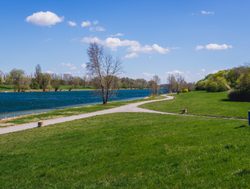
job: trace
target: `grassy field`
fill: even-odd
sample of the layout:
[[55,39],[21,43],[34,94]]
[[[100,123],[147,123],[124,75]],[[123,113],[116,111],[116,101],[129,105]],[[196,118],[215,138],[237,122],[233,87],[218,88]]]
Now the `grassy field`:
[[36,114],[32,115],[22,116],[17,118],[6,120],[4,120],[0,121],[0,127],[2,126],[13,124],[21,124],[26,123],[33,122],[55,118],[68,116],[77,115],[85,113],[93,112],[101,110],[108,109],[124,105],[130,103],[141,101],[151,100],[163,98],[164,97],[159,96],[157,97],[151,97],[146,99],[142,99],[123,101],[119,101],[109,102],[109,103],[105,105],[99,104],[84,106],[67,108],[49,111],[45,113]]
[[182,93],[178,95],[175,95],[176,99],[171,101],[167,101],[161,102],[142,105],[143,109],[144,108],[166,112],[170,112],[179,113],[181,109],[187,108],[189,114],[203,115],[216,116],[228,117],[247,118],[247,114],[250,109],[250,102],[231,102],[227,100],[227,92],[215,93],[200,92],[195,91],[195,92],[186,93]]
[[17,133],[0,136],[0,188],[134,188],[250,188],[250,141],[249,137],[250,131],[246,121],[242,121],[187,117],[137,113],[123,113],[96,117],[62,124],[52,127],[39,128]]

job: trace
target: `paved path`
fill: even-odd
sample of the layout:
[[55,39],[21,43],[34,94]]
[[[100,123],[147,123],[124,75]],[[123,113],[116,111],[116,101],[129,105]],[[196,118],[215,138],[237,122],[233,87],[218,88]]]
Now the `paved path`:
[[[171,100],[175,98],[172,96],[162,95],[166,98],[155,100],[151,100],[133,103],[114,108],[88,113],[83,114],[57,118],[47,120],[43,120],[43,126],[48,126],[56,124],[80,119],[92,117],[100,115],[110,114],[115,113],[136,112],[149,113],[153,113],[167,115],[176,115],[196,117],[211,118],[216,118],[228,120],[241,120],[245,121],[248,119],[232,118],[224,117],[199,115],[185,114],[173,113],[150,110],[138,107],[140,106],[147,103],[169,100]],[[36,128],[38,124],[37,122],[31,122],[33,123],[28,123],[24,124],[11,126],[2,128],[0,128],[0,135],[15,132],[29,129]]]
[[[156,113],[167,114],[165,113],[152,110],[142,109],[144,108],[139,108],[139,106],[144,104],[154,102],[167,100],[171,100],[175,97],[165,95],[165,98],[162,99],[145,101],[133,103],[114,108],[88,113],[83,114],[57,118],[47,120],[43,120],[43,126],[47,126],[56,124],[80,119],[87,118],[95,116],[108,114],[126,112],[139,112],[152,113]],[[29,123],[17,125],[1,128],[0,129],[0,135],[15,132],[29,129],[36,128],[38,124],[37,122],[32,122],[30,123]]]

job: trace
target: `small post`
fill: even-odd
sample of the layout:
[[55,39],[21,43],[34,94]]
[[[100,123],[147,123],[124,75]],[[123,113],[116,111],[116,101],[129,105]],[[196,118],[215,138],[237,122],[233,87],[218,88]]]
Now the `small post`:
[[248,124],[250,127],[250,109],[248,112]]
[[44,122],[40,121],[38,123],[38,127],[42,127],[43,123]]

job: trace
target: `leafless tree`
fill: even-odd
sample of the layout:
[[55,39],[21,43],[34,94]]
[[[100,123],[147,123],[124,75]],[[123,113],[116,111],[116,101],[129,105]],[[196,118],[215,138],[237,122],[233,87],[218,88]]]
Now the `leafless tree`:
[[168,89],[170,93],[178,91],[177,90],[177,82],[174,74],[169,74],[167,78],[168,85]]
[[158,95],[159,94],[160,84],[160,80],[159,76],[156,75],[154,76],[153,77],[149,82],[149,85],[152,91],[152,95]]
[[87,64],[87,68],[89,76],[95,78],[95,87],[97,88],[102,99],[103,104],[107,104],[107,103],[110,98],[114,93],[114,92],[117,88],[117,77],[121,72],[121,62],[117,59],[113,58],[111,55],[108,55],[104,54],[103,47],[95,43],[91,43],[89,47],[87,52],[89,57],[89,61]]

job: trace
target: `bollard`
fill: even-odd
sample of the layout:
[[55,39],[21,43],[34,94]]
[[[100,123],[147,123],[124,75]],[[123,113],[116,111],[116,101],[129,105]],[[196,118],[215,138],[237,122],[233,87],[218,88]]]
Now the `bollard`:
[[40,121],[38,123],[38,127],[41,127],[43,123],[44,122]]
[[250,109],[248,112],[248,124],[250,127]]

